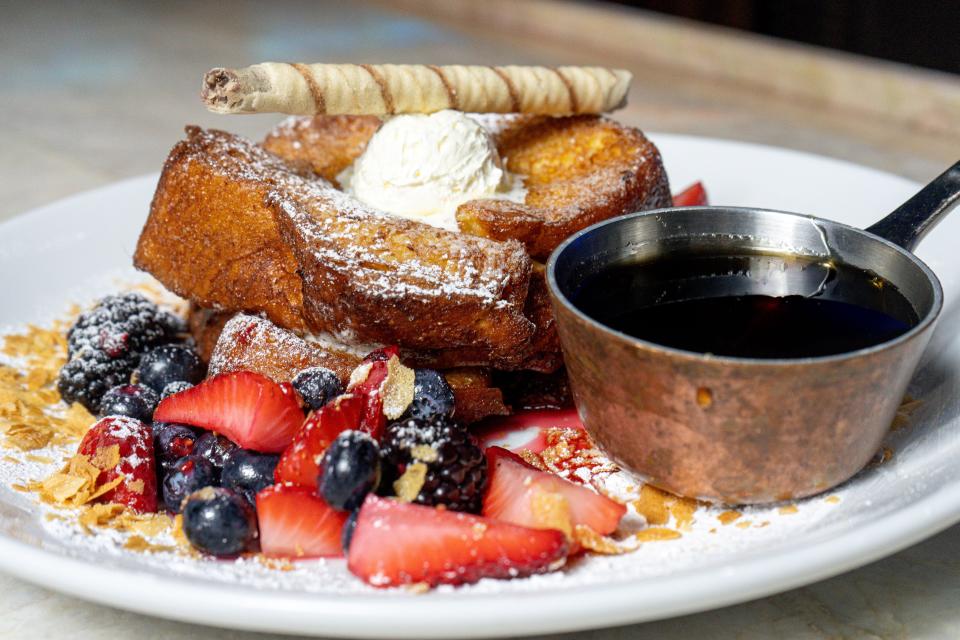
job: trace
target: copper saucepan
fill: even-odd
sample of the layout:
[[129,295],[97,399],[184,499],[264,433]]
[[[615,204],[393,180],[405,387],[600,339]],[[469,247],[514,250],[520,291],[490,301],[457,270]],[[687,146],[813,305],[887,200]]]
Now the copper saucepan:
[[[923,236],[956,205],[960,193],[960,161],[892,213],[866,230],[806,215],[769,210],[733,207],[691,207],[634,213],[594,225],[569,238],[552,253],[547,268],[547,279],[574,398],[583,422],[596,443],[617,462],[660,487],[685,496],[732,504],[759,503],[810,496],[847,480],[872,458],[887,432],[943,306],[943,292],[936,275],[911,252]],[[717,252],[773,252],[821,257],[877,274],[896,287],[913,308],[920,322],[899,337],[860,350],[822,357],[775,359],[722,357],[665,347],[618,332],[589,317],[574,304],[576,288],[605,266],[622,262],[654,260],[679,247]],[[782,281],[780,294],[799,293]]]

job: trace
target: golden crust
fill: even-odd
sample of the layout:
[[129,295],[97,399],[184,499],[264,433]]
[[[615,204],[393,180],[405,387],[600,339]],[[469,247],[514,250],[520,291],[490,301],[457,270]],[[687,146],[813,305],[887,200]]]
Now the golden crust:
[[134,266],[152,274],[171,291],[204,307],[262,312],[278,324],[294,329],[304,329],[302,287],[292,249],[280,241],[272,212],[262,202],[272,186],[292,175],[290,167],[273,155],[228,133],[191,127],[186,127],[187,139],[177,143],[167,159],[134,255]]
[[351,164],[364,150],[368,141],[381,124],[381,118],[374,116],[330,116],[314,120],[309,118],[288,118],[278,125],[267,135],[262,144],[266,150],[290,161],[308,167],[317,175],[335,184],[337,175]]
[[[657,148],[637,129],[600,116],[579,116],[561,117],[485,114],[472,116],[491,133],[498,150],[510,171],[524,176],[527,193],[524,203],[492,199],[473,200],[458,207],[457,218],[460,231],[501,241],[519,240],[533,258],[542,260],[569,235],[599,221],[633,211],[670,206],[671,198],[667,176]],[[267,135],[265,146],[290,162],[311,166],[318,175],[331,179],[330,166],[338,167],[338,173],[360,155],[379,124],[379,119],[368,116],[291,117]]]
[[[190,326],[201,331],[195,338],[215,342],[210,359],[210,375],[242,370],[258,372],[278,382],[288,382],[299,372],[306,368],[320,366],[333,370],[344,385],[348,383],[351,371],[361,363],[361,356],[329,344],[323,345],[307,341],[263,318],[240,314],[224,318],[227,314],[199,309],[191,309]],[[501,390],[492,385],[490,374],[480,369],[472,368],[460,368],[442,371],[454,392],[457,419],[465,423],[471,423],[489,416],[510,414]]]
[[517,354],[533,335],[535,327],[523,314],[532,266],[521,245],[515,241],[499,242],[449,231],[373,211],[332,187],[294,177],[289,185],[272,190],[265,200],[274,212],[283,241],[294,250],[303,284],[305,318],[312,330],[330,333],[348,341],[396,343],[409,349],[443,349],[478,348],[489,352],[493,361],[518,364]]
[[[536,329],[524,315],[532,262],[519,245],[456,234],[408,221],[385,223],[382,215],[366,210],[321,179],[300,177],[288,164],[239,137],[224,132],[187,127],[187,140],[177,143],[167,161],[133,260],[137,267],[150,272],[174,292],[203,307],[264,314],[279,325],[302,333],[311,329],[351,335],[354,340],[399,344],[406,349],[433,354],[447,366],[476,365],[521,368],[526,366],[525,348]],[[308,289],[309,311],[304,306],[304,289]],[[530,366],[540,367],[544,359],[538,357]]]
[[361,356],[348,352],[306,341],[290,331],[281,328],[264,318],[236,313],[223,324],[211,354],[209,364],[209,375],[242,370],[257,372],[279,382],[289,382],[299,372],[307,368],[320,366],[333,370],[345,385],[348,381],[352,370],[361,363]]
[[671,199],[668,181],[658,150],[638,129],[624,126],[607,118],[595,116],[578,116],[563,118],[531,116],[510,119],[494,132],[494,140],[510,171],[524,176],[527,194],[523,204],[491,199],[470,201],[458,207],[457,218],[461,231],[498,240],[514,239],[522,242],[532,257],[543,260],[566,238],[589,225],[628,212],[670,206]]

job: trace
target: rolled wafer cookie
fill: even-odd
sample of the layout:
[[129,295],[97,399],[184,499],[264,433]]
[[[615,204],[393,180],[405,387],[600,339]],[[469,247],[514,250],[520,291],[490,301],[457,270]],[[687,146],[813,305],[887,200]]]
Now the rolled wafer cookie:
[[226,114],[275,112],[298,115],[330,114],[375,115],[407,113],[429,113],[446,109],[485,113],[522,113],[552,115],[607,112],[623,106],[632,76],[628,71],[601,67],[476,66],[309,64],[267,62],[240,69],[215,68],[205,74],[201,96],[209,111]]

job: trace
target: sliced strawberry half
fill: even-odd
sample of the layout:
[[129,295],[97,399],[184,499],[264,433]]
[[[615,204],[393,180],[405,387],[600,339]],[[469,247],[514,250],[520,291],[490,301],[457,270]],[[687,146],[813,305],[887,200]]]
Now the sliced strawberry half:
[[122,477],[121,481],[112,489],[98,497],[96,501],[122,504],[139,513],[157,512],[157,493],[155,463],[152,433],[151,428],[138,420],[120,416],[110,416],[102,419],[91,427],[80,442],[78,453],[88,457],[92,464],[101,469],[96,485],[101,487]]
[[359,427],[365,404],[364,398],[354,395],[342,395],[333,400],[319,410],[312,413],[295,435],[292,442],[284,451],[275,469],[274,478],[277,483],[290,483],[301,486],[316,488],[319,471],[319,460],[326,449],[341,432]]
[[564,499],[569,516],[571,532],[578,525],[585,525],[601,535],[608,535],[614,531],[626,511],[626,507],[585,487],[573,483],[551,473],[542,471],[530,465],[517,455],[500,447],[492,447],[487,450],[489,480],[482,511],[484,516],[529,527],[556,526],[556,522],[544,522],[542,510],[538,509],[536,502],[538,493],[559,495]]
[[530,410],[519,411],[512,415],[492,418],[485,420],[473,430],[482,448],[493,446],[499,446],[518,453],[525,450],[540,454],[547,446],[546,434],[549,430],[559,428],[584,430],[584,428],[575,408],[564,409]]
[[673,207],[698,206],[708,205],[708,197],[705,189],[702,183],[698,181],[679,193],[673,196]]
[[418,505],[369,495],[360,510],[348,553],[348,567],[351,572],[374,586],[383,587],[424,582],[429,585],[471,583],[483,578],[511,578],[546,572],[560,566],[567,556],[568,542],[560,531],[545,529],[532,529],[468,514]]
[[335,557],[343,555],[341,536],[343,526],[348,517],[348,513],[335,510],[309,488],[278,484],[261,490],[256,497],[256,503],[261,550],[267,556],[294,558]]
[[192,388],[162,400],[154,414],[154,421],[179,423],[200,427],[220,433],[242,447],[262,452],[279,452],[289,445],[294,435],[303,423],[304,417],[292,386],[287,383],[279,384],[262,375],[246,371],[238,371],[215,376]]

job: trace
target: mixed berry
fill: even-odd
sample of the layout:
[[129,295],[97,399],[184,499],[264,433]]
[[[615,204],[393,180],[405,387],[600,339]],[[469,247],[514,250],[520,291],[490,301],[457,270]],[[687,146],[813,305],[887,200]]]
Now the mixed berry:
[[137,384],[123,384],[109,389],[102,397],[99,408],[99,416],[104,417],[110,415],[119,415],[134,418],[146,422],[152,422],[153,414],[160,399],[157,393],[152,388]]
[[105,297],[91,310],[81,315],[67,334],[68,348],[68,361],[61,371],[57,386],[61,396],[67,402],[78,402],[93,413],[98,413],[103,395],[113,387],[129,383],[143,353],[157,346],[178,341],[185,328],[183,320],[161,309],[136,292]]
[[197,354],[188,346],[180,344],[167,344],[152,349],[143,354],[140,360],[138,370],[138,377],[140,384],[145,385],[155,390],[158,394],[164,392],[169,385],[197,384],[205,377],[205,367]]
[[109,467],[96,481],[103,491],[98,500],[120,503],[141,514],[161,510],[181,514],[184,535],[197,550],[221,558],[259,551],[268,556],[290,558],[347,556],[347,567],[374,586],[460,584],[484,578],[510,578],[553,570],[579,549],[578,533],[583,527],[600,536],[612,534],[626,511],[623,506],[585,487],[534,467],[509,450],[481,446],[473,432],[457,420],[454,392],[440,371],[403,367],[396,346],[371,352],[346,381],[327,368],[309,368],[287,383],[248,371],[230,372],[204,379],[205,366],[189,345],[179,340],[181,323],[136,295],[108,297],[70,331],[70,359],[60,376],[64,399],[95,407],[101,418],[82,440],[79,452]]

